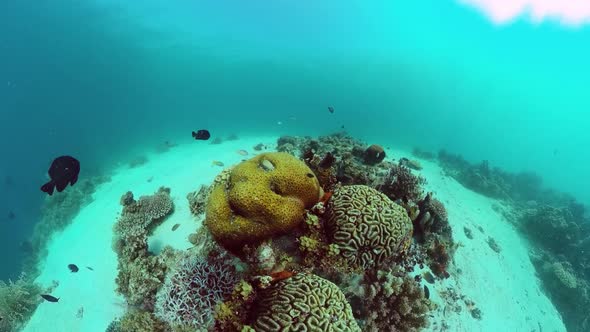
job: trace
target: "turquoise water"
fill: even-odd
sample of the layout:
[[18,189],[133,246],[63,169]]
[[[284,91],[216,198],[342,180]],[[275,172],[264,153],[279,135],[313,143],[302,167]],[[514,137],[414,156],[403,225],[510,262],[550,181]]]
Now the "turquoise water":
[[[493,165],[512,171],[531,170],[541,175],[546,185],[574,195],[580,202],[590,203],[587,174],[590,119],[588,91],[590,47],[585,41],[590,37],[590,29],[584,26],[571,28],[552,20],[535,25],[524,17],[498,27],[477,10],[449,0],[399,1],[246,1],[114,1],[29,0],[0,2],[0,148],[3,153],[0,174],[3,181],[0,204],[0,250],[14,254],[3,255],[0,277],[18,276],[21,257],[17,246],[30,232],[39,215],[39,207],[44,197],[38,188],[44,181],[47,168],[55,155],[70,154],[80,158],[85,176],[107,173],[119,162],[127,162],[138,150],[167,141],[189,142],[191,129],[206,128],[221,134],[253,135],[262,131],[277,134],[320,135],[344,129],[365,141],[394,140],[407,149],[417,146],[434,151],[442,148],[460,154],[470,161],[488,160]],[[15,220],[1,219],[11,210],[16,216]],[[337,112],[329,114],[326,106],[333,106]]]

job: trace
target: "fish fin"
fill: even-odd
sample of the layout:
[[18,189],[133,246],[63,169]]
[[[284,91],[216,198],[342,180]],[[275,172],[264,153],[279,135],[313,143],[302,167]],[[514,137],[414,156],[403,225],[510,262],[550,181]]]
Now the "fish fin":
[[78,180],[78,176],[75,176],[70,182],[71,186],[73,186]]
[[58,182],[60,183],[56,183],[56,190],[59,192],[61,192],[67,187],[68,183],[69,182]]
[[50,195],[52,195],[54,191],[55,187],[55,184],[52,182],[54,181],[51,181],[45,184],[41,187],[41,191],[42,191]]

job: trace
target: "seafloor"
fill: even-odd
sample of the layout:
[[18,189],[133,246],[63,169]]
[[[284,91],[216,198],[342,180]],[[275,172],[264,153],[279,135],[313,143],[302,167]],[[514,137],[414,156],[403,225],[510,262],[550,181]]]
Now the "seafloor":
[[[154,229],[148,240],[148,249],[157,255],[166,245],[183,252],[192,247],[188,237],[202,227],[204,215],[196,217],[190,210],[187,194],[197,191],[203,185],[211,185],[215,177],[224,169],[258,153],[252,148],[261,142],[269,148],[266,152],[276,149],[278,137],[241,137],[216,144],[193,142],[172,147],[164,152],[150,153],[144,163],[131,167],[123,165],[112,174],[111,180],[98,186],[92,195],[93,200],[81,210],[65,230],[54,235],[48,245],[48,255],[40,267],[41,272],[36,281],[46,287],[58,281],[51,293],[60,299],[58,303],[43,302],[38,307],[23,331],[53,332],[104,332],[112,321],[124,315],[127,310],[137,310],[136,306],[129,304],[125,297],[117,293],[118,258],[113,246],[113,227],[122,215],[121,196],[131,190],[136,198],[156,193],[160,187],[170,188],[170,196],[174,204],[174,212]],[[529,249],[514,227],[493,207],[503,203],[467,189],[445,173],[437,163],[412,156],[410,152],[396,149],[395,142],[371,142],[392,148],[386,150],[386,161],[396,161],[403,157],[418,161],[423,168],[412,173],[426,178],[425,192],[433,192],[446,208],[456,247],[452,264],[447,268],[448,278],[436,278],[435,283],[419,282],[428,286],[433,309],[427,316],[429,324],[424,331],[566,331],[565,327],[557,310],[542,290],[529,256]],[[429,268],[416,265],[410,276],[420,275]],[[74,262],[81,268],[79,272],[73,273],[66,267]],[[239,150],[247,150],[248,156],[238,153]],[[221,161],[225,166],[218,166],[212,161]]]

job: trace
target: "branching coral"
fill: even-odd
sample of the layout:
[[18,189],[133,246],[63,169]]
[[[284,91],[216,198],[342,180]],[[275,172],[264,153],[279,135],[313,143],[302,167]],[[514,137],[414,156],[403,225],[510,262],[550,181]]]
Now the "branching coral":
[[433,304],[425,297],[423,289],[415,280],[407,275],[403,270],[396,266],[383,270],[372,270],[367,272],[363,281],[361,290],[365,303],[366,320],[365,331],[417,331],[428,326],[427,314],[432,308]]
[[182,257],[176,266],[168,272],[165,282],[157,295],[155,310],[155,315],[175,328],[187,327],[203,329],[209,328],[213,322],[215,307],[223,301],[225,297],[231,293],[238,279],[235,269],[227,260],[219,259],[207,259],[189,253]]
[[40,295],[42,291],[40,286],[28,280],[22,276],[15,282],[10,281],[6,283],[0,280],[0,318],[0,331],[19,331],[32,315],[38,305],[41,301]]
[[196,216],[203,214],[205,212],[206,204],[209,194],[210,189],[208,186],[202,185],[199,190],[191,193],[187,194],[187,198],[189,202],[189,205],[191,213]]
[[165,332],[169,331],[167,325],[154,316],[152,313],[143,311],[132,311],[125,314],[119,321],[115,321],[109,325],[109,329],[113,332]]
[[252,321],[251,325],[257,332],[286,331],[360,331],[358,326],[353,316],[351,308],[344,295],[336,285],[329,281],[312,274],[301,273],[278,282],[266,289],[261,290],[253,306]]
[[394,201],[398,200],[418,202],[421,198],[423,194],[422,186],[427,182],[423,177],[414,175],[409,168],[401,165],[397,165],[393,164],[390,168],[386,176],[383,177],[382,182],[377,189],[385,194]]
[[114,249],[118,255],[118,266],[119,272],[116,279],[117,285],[117,291],[126,296],[127,302],[132,305],[139,306],[143,309],[151,310],[154,304],[156,292],[164,278],[166,267],[163,257],[155,256],[148,252],[147,240],[148,230],[156,223],[172,212],[173,206],[168,189],[162,188],[153,196],[143,196],[137,202],[129,192],[122,197],[121,202],[124,206],[122,215],[114,227]]
[[355,185],[341,187],[334,192],[326,207],[327,233],[331,243],[337,245],[340,252],[351,267],[369,268],[381,264],[386,260],[394,257],[407,249],[412,233],[412,224],[404,208],[393,202],[383,194],[367,186]]

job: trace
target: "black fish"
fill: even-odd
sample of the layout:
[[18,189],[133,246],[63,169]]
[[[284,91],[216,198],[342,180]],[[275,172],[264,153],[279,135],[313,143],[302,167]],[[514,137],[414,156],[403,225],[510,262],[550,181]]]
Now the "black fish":
[[329,112],[333,114],[334,112],[334,108],[331,106],[329,106],[328,109]]
[[207,140],[210,138],[210,134],[208,130],[202,129],[195,132],[194,130],[192,133],[192,137],[196,140]]
[[58,302],[59,300],[59,298],[57,298],[51,295],[45,294],[41,294],[41,297],[47,301],[50,302]]
[[92,271],[93,271],[95,270],[91,267],[87,266],[86,268]]
[[70,271],[74,273],[79,271],[79,268],[74,264],[69,264],[68,267],[70,270]]
[[319,167],[326,169],[331,167],[335,161],[336,160],[332,153],[328,152],[319,164]]
[[425,284],[424,286],[424,295],[426,299],[429,299],[429,295],[430,295],[428,287]]
[[42,191],[52,195],[56,188],[58,192],[62,192],[68,184],[74,185],[77,181],[80,170],[80,162],[71,156],[60,156],[53,161],[48,171],[51,181],[45,184],[41,188]]

